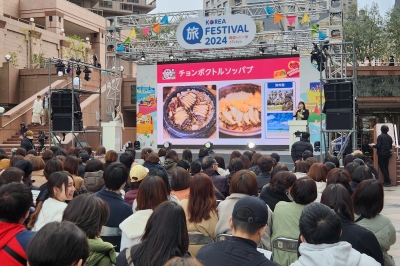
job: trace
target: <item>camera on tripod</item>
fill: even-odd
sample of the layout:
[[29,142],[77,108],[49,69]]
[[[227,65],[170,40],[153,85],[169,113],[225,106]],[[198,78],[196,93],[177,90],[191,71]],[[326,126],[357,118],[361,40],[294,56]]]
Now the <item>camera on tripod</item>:
[[45,150],[45,140],[49,139],[48,138],[48,136],[46,136],[44,131],[39,131],[39,133],[37,137],[37,140],[39,143],[40,144],[38,148],[37,146],[37,149],[40,153],[44,148]]

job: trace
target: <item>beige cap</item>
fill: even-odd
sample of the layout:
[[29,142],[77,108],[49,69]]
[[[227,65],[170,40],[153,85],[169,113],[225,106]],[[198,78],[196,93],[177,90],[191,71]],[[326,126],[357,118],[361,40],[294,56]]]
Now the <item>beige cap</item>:
[[136,165],[132,167],[130,171],[130,176],[131,182],[137,182],[141,181],[146,177],[149,172],[149,169],[140,165]]

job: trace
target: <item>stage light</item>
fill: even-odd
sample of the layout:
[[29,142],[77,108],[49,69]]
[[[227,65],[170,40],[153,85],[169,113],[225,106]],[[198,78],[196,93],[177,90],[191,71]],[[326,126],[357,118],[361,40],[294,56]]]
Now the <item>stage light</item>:
[[249,149],[254,149],[256,147],[256,143],[251,141],[251,143],[250,141],[247,145]]
[[163,145],[166,150],[167,148],[167,151],[171,150],[172,146],[172,143],[167,141],[167,143],[166,141]]
[[290,52],[295,53],[298,51],[297,45],[293,45],[292,50],[292,51]]
[[208,151],[211,155],[212,154],[214,153],[213,148],[213,143],[209,141],[205,143],[204,146]]
[[34,22],[34,18],[30,18],[30,22],[34,23],[32,22]]
[[124,71],[124,67],[122,66],[120,66],[119,69],[120,72],[123,72]]
[[143,52],[142,51],[141,60],[141,61],[145,61],[146,59],[145,53]]
[[321,71],[325,70],[325,65],[326,57],[324,53],[319,49],[317,44],[315,43],[313,43],[313,47],[314,46],[312,53],[311,51],[311,63],[317,70],[321,72]]
[[316,141],[315,143],[314,141],[314,150],[315,152],[319,152],[321,148],[320,141]]
[[303,132],[297,131],[294,133],[296,137],[301,137],[302,133]]
[[91,80],[90,79],[90,75],[91,71],[88,67],[89,66],[85,66],[85,68],[83,72],[85,73],[84,79],[87,81]]
[[77,77],[78,75],[79,77],[82,72],[80,67],[78,64],[76,72]]
[[97,63],[96,67],[101,69],[101,63]]
[[173,60],[174,58],[174,54],[173,56],[172,50],[169,55],[170,60]]
[[136,150],[140,150],[141,149],[140,146],[140,142],[136,140],[135,142],[134,140],[134,144],[132,145],[134,145],[134,149]]
[[63,76],[65,73],[65,64],[60,60],[58,60],[56,66],[56,68],[58,76]]
[[265,48],[264,47],[260,47],[259,49],[259,53],[262,54],[264,54]]
[[10,61],[11,57],[8,53],[6,56],[5,54],[5,59],[8,63]]

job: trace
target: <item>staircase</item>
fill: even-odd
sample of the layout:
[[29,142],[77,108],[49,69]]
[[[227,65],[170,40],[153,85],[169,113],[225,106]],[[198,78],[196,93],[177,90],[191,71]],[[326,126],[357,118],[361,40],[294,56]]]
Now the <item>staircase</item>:
[[[0,145],[1,148],[5,149],[8,155],[11,155],[11,149],[20,147],[21,140],[19,138],[19,129],[18,132],[17,132],[1,144]],[[35,138],[39,135],[39,131],[44,131],[47,137],[50,137],[49,128],[49,122],[47,119],[45,127],[44,126],[37,124],[34,127],[32,124],[28,124],[28,121],[25,121],[29,130],[33,131],[34,135],[33,134],[34,138],[33,142],[36,148],[39,146],[39,142],[37,142],[37,138]],[[81,103],[87,99],[90,95],[91,94],[82,94],[80,97],[80,101]],[[48,140],[46,140],[45,145],[48,146]]]

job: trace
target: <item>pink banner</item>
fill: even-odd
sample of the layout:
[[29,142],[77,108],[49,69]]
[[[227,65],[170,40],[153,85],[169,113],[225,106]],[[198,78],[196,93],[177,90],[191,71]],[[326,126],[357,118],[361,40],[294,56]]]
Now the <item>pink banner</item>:
[[286,18],[290,26],[292,26],[294,22],[297,17],[298,16],[286,16]]
[[240,80],[273,79],[292,78],[296,78],[300,76],[299,69],[299,57],[289,57],[287,58],[261,59],[228,61],[211,62],[176,64],[159,64],[158,66],[157,77],[158,83],[198,82],[209,81]]
[[150,28],[142,28],[142,31],[145,37],[147,36],[150,30]]

